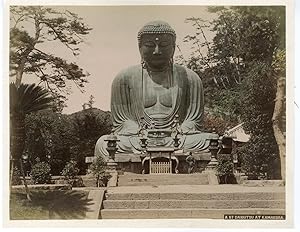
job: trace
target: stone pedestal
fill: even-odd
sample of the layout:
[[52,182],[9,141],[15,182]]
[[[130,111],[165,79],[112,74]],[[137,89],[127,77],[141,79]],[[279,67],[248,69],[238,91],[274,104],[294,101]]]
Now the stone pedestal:
[[212,185],[218,185],[219,183],[218,178],[216,174],[217,174],[216,168],[218,163],[218,161],[215,157],[215,155],[212,155],[210,162],[208,163],[204,172],[208,174],[209,184]]
[[216,156],[212,156],[210,161],[206,167],[205,171],[204,172],[208,174],[209,184],[212,185],[218,185],[219,183],[218,178],[216,174],[217,174],[216,167],[218,163],[218,160],[214,157]]
[[212,169],[210,170],[206,170],[203,172],[208,174],[208,177],[209,185],[218,185],[219,183],[218,178],[216,174],[216,171]]
[[218,163],[218,160],[214,157],[216,156],[212,156],[210,161],[207,165],[206,170],[214,170],[215,172],[216,168],[216,167]]
[[106,165],[106,170],[108,173],[116,171],[117,165],[117,164],[113,159],[109,159]]
[[107,163],[106,168],[106,172],[111,175],[111,177],[108,182],[107,185],[107,187],[113,187],[117,186],[118,173],[117,172],[117,164],[113,159],[109,159],[109,161]]
[[216,166],[218,165],[217,154],[219,150],[219,136],[216,134],[213,135],[215,136],[210,139],[210,144],[209,149],[211,153],[211,157],[210,161],[207,165],[205,170],[205,174],[206,172],[208,174],[209,184],[214,185],[220,184],[219,183],[218,178],[216,174],[217,174]]

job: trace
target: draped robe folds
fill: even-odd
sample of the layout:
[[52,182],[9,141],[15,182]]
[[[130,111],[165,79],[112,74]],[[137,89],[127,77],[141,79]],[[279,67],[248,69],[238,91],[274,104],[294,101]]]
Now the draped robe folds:
[[[142,116],[148,127],[151,125],[156,129],[170,129],[175,119],[175,115],[179,115],[179,123],[184,135],[180,136],[180,144],[179,148],[185,151],[200,151],[208,148],[210,138],[215,137],[215,134],[200,132],[200,125],[204,109],[204,103],[203,88],[201,80],[195,72],[182,66],[174,64],[171,77],[169,81],[170,86],[165,89],[170,96],[166,96],[173,102],[170,107],[168,113],[164,112],[159,116],[155,115],[151,115],[151,109],[145,112],[145,102],[150,99],[153,87],[153,83],[146,70],[139,65],[131,67],[119,73],[114,80],[112,85],[111,106],[111,110],[113,122],[113,132],[117,135],[120,142],[118,142],[118,152],[125,153],[133,153],[140,154],[141,149],[138,134]],[[95,149],[95,155],[100,155],[108,157],[107,146],[105,140],[108,136],[104,134],[97,142]],[[173,138],[166,138],[164,146],[173,146]]]

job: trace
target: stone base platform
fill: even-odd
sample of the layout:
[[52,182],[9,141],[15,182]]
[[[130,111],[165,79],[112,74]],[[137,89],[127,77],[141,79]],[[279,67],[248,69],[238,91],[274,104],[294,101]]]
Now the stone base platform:
[[[117,166],[117,170],[122,173],[123,172],[129,172],[137,174],[141,174],[143,169],[142,165],[142,161],[144,157],[138,154],[128,154],[118,153],[116,154],[115,155],[115,161],[118,165]],[[200,173],[204,171],[211,158],[211,155],[209,151],[204,151],[200,153],[193,153],[193,156],[195,160],[195,166],[193,172],[198,173]],[[182,152],[175,152],[173,156],[179,161],[178,170],[180,174],[184,174],[188,173],[188,165],[186,161],[187,154]],[[173,173],[175,173],[174,168],[175,170],[175,163],[173,163]],[[146,161],[145,166],[149,165]]]

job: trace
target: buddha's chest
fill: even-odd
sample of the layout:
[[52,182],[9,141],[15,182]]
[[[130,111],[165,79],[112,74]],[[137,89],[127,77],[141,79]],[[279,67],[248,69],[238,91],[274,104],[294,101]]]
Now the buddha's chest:
[[178,84],[177,77],[176,73],[170,71],[157,73],[151,73],[145,70],[142,72],[142,76],[136,76],[131,83],[133,84],[132,88],[129,88],[129,92],[131,99],[135,99],[138,103],[138,107],[142,107],[145,113],[149,115],[153,118],[163,118],[170,115],[174,110],[177,106],[177,100],[181,98],[177,96],[181,94],[181,89]]
[[144,91],[144,97],[143,95],[144,101],[144,107],[147,108],[157,105],[161,105],[168,108],[172,108],[173,100],[173,99],[176,95],[176,89],[174,88],[165,88],[161,86],[148,86]]

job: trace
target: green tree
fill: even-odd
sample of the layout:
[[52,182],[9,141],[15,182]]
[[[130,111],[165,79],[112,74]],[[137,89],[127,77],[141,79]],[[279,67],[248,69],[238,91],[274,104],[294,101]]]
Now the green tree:
[[15,78],[15,82],[17,86],[21,85],[24,74],[29,74],[36,75],[45,85],[57,100],[58,106],[62,106],[62,103],[65,97],[63,91],[66,91],[67,81],[73,81],[80,89],[87,82],[86,77],[89,75],[83,71],[76,63],[68,62],[60,57],[58,57],[45,50],[41,44],[48,43],[52,43],[57,46],[61,44],[71,51],[74,56],[79,55],[79,50],[78,45],[83,42],[84,36],[88,34],[91,29],[87,25],[82,22],[82,18],[75,14],[67,10],[61,11],[48,7],[38,6],[10,6],[10,75]]
[[73,132],[73,125],[70,116],[54,112],[51,110],[45,110],[40,112],[32,114],[27,115],[25,123],[26,127],[26,131],[25,150],[29,155],[29,159],[31,164],[35,163],[37,156],[41,161],[48,162],[51,166],[51,175],[59,175],[64,166],[65,166],[66,162],[70,160],[71,154],[71,147],[73,142],[76,138]]
[[80,174],[85,174],[87,167],[85,160],[85,156],[93,156],[95,144],[99,137],[110,132],[112,124],[110,114],[109,112],[105,112],[95,108],[83,110],[69,115],[54,112],[51,110],[45,110],[27,115],[25,121],[26,136],[24,153],[25,151],[28,155],[30,163],[34,164],[37,157],[42,161],[47,162],[51,165],[51,175],[59,175],[66,163],[72,159],[76,161],[80,170]]
[[97,141],[102,135],[109,134],[111,131],[112,126],[112,122],[110,113],[94,108],[83,110],[70,115],[73,125],[72,133],[75,135],[75,139],[73,141],[71,149],[71,158],[77,161],[81,174],[84,174],[87,168],[87,164],[85,162],[85,157],[90,156],[94,156],[94,151],[95,145]]
[[88,102],[88,104],[89,108],[93,108],[93,106],[95,102],[94,98],[95,99],[96,98],[92,95],[91,94]]
[[272,119],[275,104],[274,100],[276,95],[276,81],[272,74],[272,69],[268,64],[256,61],[248,72],[248,76],[243,83],[248,92],[241,99],[244,105],[245,105],[243,113],[241,117],[244,123],[243,127],[251,136],[248,144],[240,149],[240,153],[242,158],[242,166],[247,173],[251,173],[255,176],[259,176],[266,173],[268,178],[275,179],[280,178],[280,173],[276,170],[280,170],[280,166],[278,148],[274,135]]
[[[239,89],[237,85],[238,81],[237,82],[235,71],[232,64],[228,63],[229,58],[223,62],[217,58],[215,54],[216,46],[214,41],[208,41],[206,34],[208,30],[215,32],[217,37],[217,33],[214,27],[214,22],[208,22],[198,18],[193,17],[186,19],[186,23],[190,23],[195,29],[195,34],[191,35],[187,35],[184,39],[184,42],[189,43],[191,46],[192,51],[189,58],[180,63],[183,63],[196,72],[201,78],[203,82],[205,102],[207,110],[213,115],[232,122],[238,123],[241,110],[237,102],[239,98]],[[220,48],[227,49],[221,46],[220,46]]]
[[[10,85],[10,122],[11,127],[10,129],[11,133],[10,142],[12,166],[10,171],[13,172],[14,168],[14,160],[19,161],[20,163],[21,173],[22,173],[26,191],[28,200],[31,200],[30,196],[26,182],[23,166],[22,156],[24,151],[25,139],[25,116],[30,113],[49,108],[52,102],[52,97],[49,96],[48,91],[39,86],[37,86],[34,84],[21,84],[18,86],[12,82]],[[12,172],[11,176],[14,174]]]
[[208,112],[205,112],[204,114],[203,121],[201,126],[201,130],[206,132],[210,132],[215,131],[217,134],[222,135],[224,134],[227,129],[232,128],[235,126],[236,126],[236,124],[229,121],[230,120],[225,120],[221,117]]
[[[205,89],[205,98],[210,112],[233,122],[243,121],[246,131],[251,134],[252,138],[243,153],[244,159],[250,162],[244,162],[245,169],[249,170],[251,166],[266,164],[269,177],[278,179],[278,174],[274,173],[274,163],[278,164],[278,147],[282,146],[280,151],[285,151],[285,145],[282,130],[284,122],[283,117],[285,109],[284,105],[285,61],[278,65],[279,69],[275,70],[277,53],[285,50],[285,8],[277,6],[260,7],[252,6],[250,7],[217,7],[209,8],[210,11],[217,15],[216,19],[209,23],[197,18],[190,18],[186,20],[196,28],[196,34],[185,38],[187,42],[191,42],[194,48],[190,58],[186,60],[187,65],[196,71],[202,78]],[[212,41],[207,41],[204,32],[206,26],[215,33]],[[276,102],[278,106],[276,109],[274,102],[277,93]],[[255,168],[254,172],[260,172]]]

